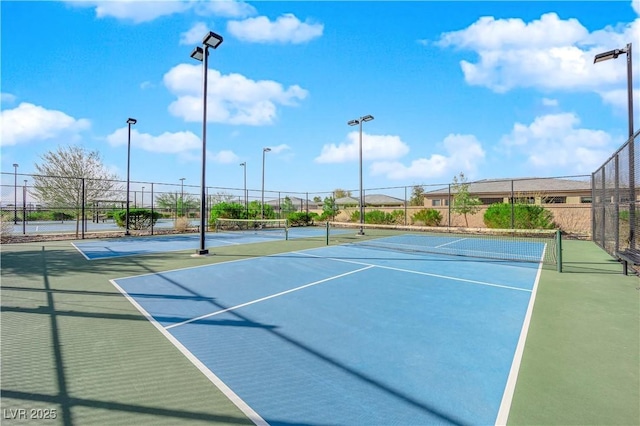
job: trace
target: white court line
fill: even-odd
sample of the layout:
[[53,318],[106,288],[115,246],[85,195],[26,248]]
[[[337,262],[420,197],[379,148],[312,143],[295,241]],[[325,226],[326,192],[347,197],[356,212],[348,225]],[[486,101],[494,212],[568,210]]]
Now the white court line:
[[268,426],[268,423],[206,366],[179,341],[160,324],[122,288],[113,280],[110,281],[151,323],[199,370],[237,407],[255,424],[261,426]]
[[451,241],[447,243],[436,246],[433,248],[438,248],[446,246],[452,244],[469,239],[467,238],[462,238],[460,239],[456,239],[458,240]]
[[467,279],[448,276],[399,268],[392,267],[349,260],[345,259],[326,257],[300,252],[293,252],[303,255],[312,257],[323,258],[334,261],[364,265],[385,269],[414,274],[439,278],[455,281],[487,286],[507,289],[527,292],[531,292],[531,290],[510,286],[474,280]]
[[71,244],[76,250],[82,254],[83,258],[84,256],[86,260],[91,260],[82,250],[75,245],[75,243],[71,243]]
[[165,327],[166,330],[214,316],[267,300],[300,290],[309,287],[314,286],[329,281],[366,270],[375,267],[375,265],[370,265],[363,268],[341,274],[304,285],[268,296],[248,302],[197,317]]
[[546,248],[545,244],[535,280],[532,292],[519,339],[516,348],[513,361],[512,363],[495,424],[498,425],[506,425],[510,410],[520,367],[533,310],[542,269],[542,259],[544,259]]

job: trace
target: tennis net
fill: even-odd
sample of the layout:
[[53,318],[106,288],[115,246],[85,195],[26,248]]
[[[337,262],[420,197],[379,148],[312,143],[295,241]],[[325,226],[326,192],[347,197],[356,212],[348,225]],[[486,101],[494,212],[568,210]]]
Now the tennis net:
[[281,238],[286,239],[288,232],[288,221],[285,219],[233,219],[217,218],[215,221],[215,232],[231,235],[237,234],[244,237],[248,234],[262,237],[273,238]]
[[327,244],[356,244],[360,246],[407,252],[420,252],[501,260],[531,262],[558,265],[561,260],[561,238],[558,230],[522,230],[516,229],[502,230],[479,228],[441,228],[394,225],[380,225],[332,222],[327,224]]

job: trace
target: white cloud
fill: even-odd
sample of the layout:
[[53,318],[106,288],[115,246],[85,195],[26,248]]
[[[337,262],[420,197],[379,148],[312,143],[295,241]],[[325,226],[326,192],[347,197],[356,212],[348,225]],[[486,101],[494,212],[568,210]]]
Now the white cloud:
[[287,151],[291,149],[291,147],[286,144],[279,144],[281,145],[273,146],[269,147],[272,153],[275,154],[279,154],[283,152]]
[[571,113],[562,113],[538,117],[529,125],[519,123],[515,124],[511,133],[502,137],[501,144],[509,153],[515,152],[527,155],[528,162],[538,170],[562,170],[566,173],[590,173],[602,163],[614,149],[611,136],[604,131],[587,129],[576,127],[580,124],[578,116]]
[[208,34],[209,29],[207,25],[202,22],[198,22],[192,26],[189,30],[185,32],[180,35],[180,45],[198,45],[202,44],[202,40],[205,34]]
[[159,1],[137,0],[119,0],[115,1],[93,0],[86,1],[82,0],[67,0],[66,2],[74,6],[95,8],[97,18],[104,18],[108,17],[132,22],[136,24],[152,21],[161,17],[186,12],[192,10],[201,15],[214,15],[222,17],[243,17],[252,15],[256,12],[254,7],[244,2],[229,0],[191,0],[185,1],[171,0]]
[[235,163],[239,161],[239,157],[232,151],[228,150],[223,150],[217,153],[208,154],[208,158],[212,159],[216,163],[226,164]]
[[[156,136],[146,133],[140,133],[136,129],[132,129],[131,134],[131,142],[132,148],[137,148],[149,152],[163,154],[177,154],[182,161],[201,161],[201,156],[202,143],[200,137],[189,131],[173,132],[165,132]],[[207,160],[219,163],[235,163],[239,158],[236,154],[229,150],[223,150],[219,152],[207,152]],[[107,142],[112,146],[120,146],[127,145],[128,141],[128,127],[122,127],[106,137]]]
[[[147,133],[141,133],[134,129],[131,130],[131,145],[149,152],[164,153],[178,153],[191,150],[201,149],[202,145],[200,137],[191,132],[177,132],[173,133],[167,132],[157,136],[154,136]],[[113,146],[127,145],[128,141],[128,127],[123,127],[108,135],[106,139],[109,144]]]
[[213,0],[211,1],[199,2],[196,7],[196,12],[202,15],[207,15],[211,14],[222,17],[229,18],[238,18],[253,15],[256,13],[256,9],[247,3],[241,1],[225,0]]
[[[409,147],[398,136],[386,135],[371,135],[363,132],[362,137],[362,142],[363,160],[394,159],[402,157],[409,152]],[[314,161],[318,163],[339,163],[359,160],[359,131],[354,131],[347,134],[348,142],[337,144],[328,144],[323,146],[321,153]]]
[[90,128],[90,121],[86,119],[76,119],[60,111],[47,109],[30,103],[23,102],[13,109],[5,109],[0,114],[1,132],[2,136],[0,142],[1,146],[9,146],[36,141],[60,138],[75,140],[79,139],[79,133]]
[[632,0],[632,7],[635,12],[640,16],[640,0]]
[[582,90],[592,91],[607,84],[621,84],[626,80],[625,67],[608,63],[593,65],[593,58],[596,53],[609,50],[614,46],[625,46],[624,40],[637,40],[640,36],[640,19],[625,25],[609,27],[591,33],[576,19],[560,19],[556,13],[546,13],[536,20],[526,23],[521,19],[496,19],[492,17],[483,17],[465,29],[442,34],[437,44],[443,47],[455,47],[475,52],[479,59],[475,62],[464,60],[460,62],[467,84],[487,87],[497,92],[505,92],[517,87],[531,87],[543,89]]
[[2,92],[4,93],[0,93],[0,102],[5,103],[14,103],[17,99],[18,98],[14,95],[9,93]]
[[374,163],[370,166],[372,175],[384,175],[387,179],[394,180],[440,178],[450,177],[462,171],[469,175],[473,175],[484,158],[485,154],[480,142],[472,135],[449,134],[442,143],[447,154],[433,154],[428,158],[420,158],[412,161],[408,166],[396,161],[383,161]]
[[227,30],[234,36],[241,40],[250,42],[261,43],[293,43],[295,44],[307,42],[322,35],[324,27],[324,24],[314,23],[309,20],[302,22],[292,14],[284,14],[272,22],[265,16],[250,18],[240,21],[230,21],[227,25]]
[[140,88],[143,90],[149,89],[155,87],[155,85],[149,81],[145,81],[140,84]]
[[88,1],[76,1],[72,0],[66,2],[74,6],[95,8],[96,16],[99,18],[111,17],[116,19],[130,21],[137,24],[140,23],[152,21],[160,17],[184,12],[190,9],[193,5],[189,2],[177,1],[155,1],[133,0],[103,1],[96,0]]
[[[296,85],[290,86],[285,89],[280,83],[270,80],[254,81],[240,74],[235,73],[223,75],[217,70],[209,69],[208,74],[207,109],[207,119],[213,122],[233,124],[254,125],[263,125],[273,123],[277,115],[277,105],[294,106],[307,96],[307,91]],[[178,98],[170,104],[169,111],[175,116],[180,117],[187,121],[202,121],[202,93],[201,82],[202,65],[181,64],[171,69],[164,77],[164,83],[168,90]]]
[[[612,106],[618,113],[623,114],[628,114],[628,89],[624,88],[619,89],[615,89],[604,91],[599,91],[598,93],[601,97],[604,103]],[[634,105],[638,105],[640,101],[640,90],[633,90],[633,99]]]
[[546,98],[546,97],[542,99],[542,104],[545,106],[551,107],[555,107],[559,105],[559,103],[557,99]]

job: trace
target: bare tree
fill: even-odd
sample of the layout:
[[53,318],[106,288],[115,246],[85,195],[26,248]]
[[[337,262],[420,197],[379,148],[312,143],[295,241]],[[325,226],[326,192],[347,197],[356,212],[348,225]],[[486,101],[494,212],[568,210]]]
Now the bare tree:
[[41,156],[43,163],[34,165],[37,173],[33,178],[33,184],[31,192],[44,204],[49,208],[70,210],[74,211],[76,220],[76,237],[78,236],[83,202],[87,205],[97,200],[103,200],[114,199],[116,192],[122,190],[123,185],[116,180],[117,176],[113,173],[109,172],[102,162],[98,151],[88,151],[83,146],[59,146],[56,151],[50,151]]
[[463,215],[465,222],[465,226],[468,227],[468,221],[467,214],[475,215],[480,210],[481,206],[481,201],[469,192],[469,184],[463,172],[460,172],[459,176],[454,176],[451,188],[454,192],[452,210],[455,213]]

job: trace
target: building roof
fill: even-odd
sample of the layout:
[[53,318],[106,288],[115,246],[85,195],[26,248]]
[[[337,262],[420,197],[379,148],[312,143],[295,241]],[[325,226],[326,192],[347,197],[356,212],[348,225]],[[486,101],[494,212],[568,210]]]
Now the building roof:
[[[514,193],[521,193],[525,192],[530,193],[567,192],[579,191],[583,192],[592,190],[590,181],[581,181],[568,179],[550,178],[519,178],[517,179],[487,179],[469,183],[469,192],[475,194],[509,194],[513,190]],[[449,192],[448,188],[444,188],[424,193],[426,196],[439,195],[447,195]],[[456,192],[452,187],[451,192]]]
[[[382,194],[372,194],[370,195],[365,195],[364,200],[364,205],[375,206],[399,206],[404,205],[404,200]],[[336,205],[359,205],[360,202],[359,199],[352,197],[343,197],[335,200]]]

